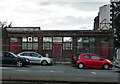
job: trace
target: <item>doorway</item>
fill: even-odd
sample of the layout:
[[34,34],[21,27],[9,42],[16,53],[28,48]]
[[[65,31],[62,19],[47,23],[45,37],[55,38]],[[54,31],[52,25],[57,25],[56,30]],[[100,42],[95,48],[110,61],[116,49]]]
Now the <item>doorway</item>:
[[62,44],[53,44],[53,57],[58,58],[62,57]]
[[12,52],[16,54],[17,54],[17,50],[18,52],[17,47],[17,43],[10,43],[10,52]]
[[103,58],[108,58],[108,52],[109,48],[108,50],[109,44],[107,43],[103,43],[101,46],[101,53]]

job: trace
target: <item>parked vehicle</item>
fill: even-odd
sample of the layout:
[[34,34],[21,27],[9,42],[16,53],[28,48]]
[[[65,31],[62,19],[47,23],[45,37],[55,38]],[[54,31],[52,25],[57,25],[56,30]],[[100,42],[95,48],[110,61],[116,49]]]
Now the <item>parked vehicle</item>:
[[115,66],[116,68],[120,68],[120,59],[116,59],[115,62]]
[[18,57],[18,56],[11,52],[9,52],[3,51],[5,52],[0,52],[0,55],[1,59],[0,59],[2,63],[2,65],[15,65],[19,67],[29,64],[29,59],[23,58]]
[[96,67],[105,69],[109,69],[112,68],[112,62],[107,59],[105,59],[98,55],[90,53],[82,53],[84,54],[80,54],[77,61],[76,66],[81,69],[81,68],[88,67]]
[[39,63],[43,65],[46,65],[54,63],[53,62],[53,60],[52,59],[47,57],[43,57],[43,56],[35,52],[24,52],[17,54],[19,57],[24,57],[29,59],[30,61],[30,63]]
[[81,53],[82,52],[76,52],[72,57],[72,62],[70,63],[75,64],[76,64],[79,56]]
[[115,62],[114,60],[115,66],[116,68],[120,68],[120,49],[117,49],[116,53],[116,57]]

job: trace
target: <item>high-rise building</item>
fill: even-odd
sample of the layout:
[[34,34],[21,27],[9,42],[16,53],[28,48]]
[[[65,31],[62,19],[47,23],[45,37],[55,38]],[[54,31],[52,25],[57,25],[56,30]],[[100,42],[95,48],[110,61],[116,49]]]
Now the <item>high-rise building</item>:
[[99,26],[98,30],[108,30],[112,27],[109,25],[111,24],[110,17],[111,19],[110,14],[110,4],[106,4],[108,5],[104,5],[99,8]]

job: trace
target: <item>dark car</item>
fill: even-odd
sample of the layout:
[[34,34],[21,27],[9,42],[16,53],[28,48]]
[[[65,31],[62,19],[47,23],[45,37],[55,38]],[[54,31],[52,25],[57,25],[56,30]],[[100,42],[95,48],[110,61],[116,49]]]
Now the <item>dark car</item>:
[[79,56],[81,53],[82,52],[76,52],[72,57],[72,62],[70,63],[75,64],[76,64]]
[[19,67],[29,64],[29,59],[19,57],[13,53],[12,52],[8,52],[4,51],[2,52],[0,52],[0,60],[2,63],[2,65],[15,65]]

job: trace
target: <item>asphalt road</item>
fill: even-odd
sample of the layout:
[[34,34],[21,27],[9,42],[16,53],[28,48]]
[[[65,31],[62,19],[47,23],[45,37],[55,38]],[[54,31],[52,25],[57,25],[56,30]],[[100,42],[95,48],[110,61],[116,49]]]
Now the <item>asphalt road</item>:
[[114,68],[110,70],[103,70],[96,68],[91,68],[79,69],[76,67],[72,65],[67,65],[61,64],[63,65],[57,64],[55,64],[51,66],[32,65],[31,65],[23,67],[17,67],[13,66],[1,67],[2,69],[2,79],[5,80],[33,80],[50,81],[59,81],[76,82],[105,82],[118,83],[119,81],[120,76],[118,72],[119,71],[118,68]]

